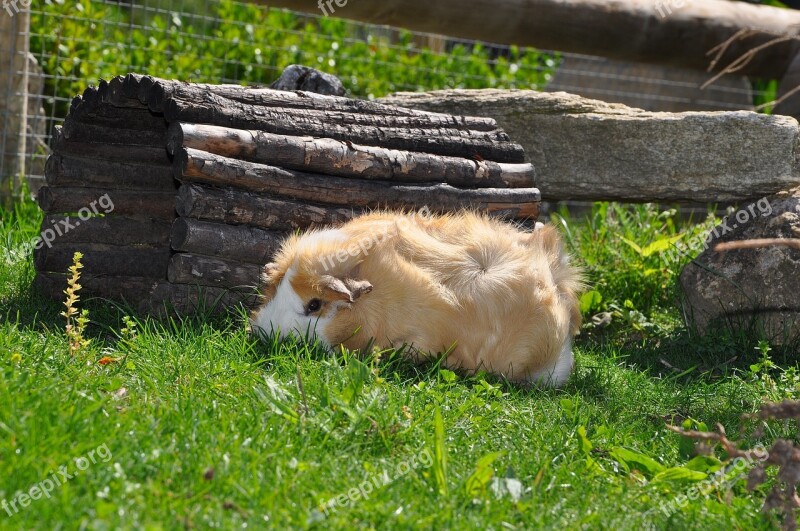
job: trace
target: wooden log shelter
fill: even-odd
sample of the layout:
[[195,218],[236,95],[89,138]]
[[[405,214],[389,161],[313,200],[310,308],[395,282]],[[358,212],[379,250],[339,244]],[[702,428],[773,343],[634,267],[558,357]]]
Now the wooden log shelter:
[[293,231],[344,222],[362,211],[375,208],[453,210],[472,208],[517,221],[537,219],[540,195],[534,184],[534,169],[519,146],[492,119],[447,115],[334,96],[229,85],[191,84],[129,73],[88,89],[74,99],[65,122],[57,132],[45,172],[47,185],[38,194],[39,205],[46,212],[41,234],[49,233],[34,254],[37,287],[50,297],[62,301],[68,267],[75,251],[83,252],[82,295],[129,303],[140,312],[159,313],[169,309],[183,313],[255,303],[260,270],[271,259],[285,236]]

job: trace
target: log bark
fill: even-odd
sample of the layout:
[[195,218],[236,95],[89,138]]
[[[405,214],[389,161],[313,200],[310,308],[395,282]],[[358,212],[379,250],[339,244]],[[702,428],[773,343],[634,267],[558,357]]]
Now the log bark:
[[[668,0],[622,0],[614,2],[602,0],[440,0],[435,2],[420,0],[391,0],[382,2],[379,9],[371,2],[351,2],[329,14],[376,24],[384,24],[429,33],[444,34],[459,38],[600,56],[627,61],[682,66],[704,70],[709,66],[708,51],[729,39],[741,30],[753,30],[753,35],[732,45],[716,65],[721,68],[748,51],[773,39],[776,34],[794,34],[800,23],[800,13],[785,9],[723,0],[695,0],[683,2]],[[772,79],[781,77],[786,70],[794,48],[792,43],[786,42],[763,51],[741,70],[740,74]],[[269,0],[269,6],[319,13],[318,4],[304,0]]]
[[169,98],[163,107],[165,116],[170,122],[187,117],[196,117],[196,120],[183,120],[204,123],[213,119],[208,108],[225,109],[228,116],[233,118],[255,116],[262,120],[283,122],[293,120],[307,127],[314,124],[345,126],[369,126],[382,128],[443,130],[440,135],[454,136],[458,134],[446,131],[467,131],[471,133],[486,133],[488,137],[507,141],[508,139],[498,128],[494,120],[485,118],[459,117],[443,114],[417,114],[410,116],[398,116],[337,111],[333,110],[299,109],[287,107],[267,107],[252,105],[221,97],[209,91],[204,91],[202,95],[189,99]]
[[500,131],[487,132],[466,130],[417,128],[383,127],[372,125],[340,125],[306,117],[235,102],[207,93],[203,101],[195,101],[170,99],[163,114],[170,123],[177,121],[207,124],[242,129],[258,129],[274,134],[298,136],[314,136],[394,149],[468,158],[479,158],[496,162],[515,163],[525,163],[525,154],[520,146],[509,141],[508,135]]
[[530,164],[507,164],[386,149],[321,138],[275,135],[261,131],[249,131],[206,125],[175,123],[168,128],[167,139],[168,152],[175,154],[182,146],[233,158],[298,170],[303,170],[344,177],[412,182],[442,182],[461,187],[534,187],[534,167]]
[[68,118],[64,123],[62,133],[67,140],[79,142],[88,142],[136,146],[145,146],[166,148],[166,123],[160,128],[147,131],[81,123]]
[[[239,291],[192,285],[172,284],[165,280],[124,276],[106,276],[92,277],[87,275],[81,279],[82,288],[80,292],[83,301],[98,298],[121,302],[130,306],[134,311],[163,317],[169,315],[193,315],[199,313],[217,314],[235,310],[241,304],[250,309],[255,308],[258,300],[258,295],[250,291]],[[64,302],[67,276],[64,274],[43,272],[39,272],[34,281],[34,287],[43,295],[55,301]]]
[[175,155],[176,175],[180,173],[180,180],[185,183],[193,182],[221,186],[231,186],[253,192],[267,193],[299,201],[320,202],[333,205],[363,208],[407,208],[418,209],[424,207],[437,211],[453,211],[465,208],[474,208],[493,214],[524,218],[535,217],[538,212],[539,192],[536,188],[499,189],[495,188],[461,189],[444,184],[412,185],[380,181],[360,180],[314,174],[237,160],[189,148],[183,149]]
[[206,222],[190,218],[177,218],[172,226],[170,241],[173,250],[192,254],[196,254],[222,258],[228,260],[260,265],[270,262],[288,233],[264,230],[253,227]]
[[[47,186],[40,189],[37,197],[37,201],[41,209],[46,213],[81,213],[82,209],[90,209],[93,204],[97,206],[101,197],[107,194],[109,199],[105,201],[113,204],[113,209],[108,214],[148,219],[175,220],[175,193],[162,191],[142,191],[116,190],[105,188],[73,187],[57,188]],[[98,207],[99,213],[105,213],[102,208]]]
[[169,264],[168,279],[172,284],[186,284],[236,289],[256,289],[258,285],[262,267],[254,264],[248,264],[216,257],[210,257],[191,254],[179,253],[172,256]]
[[165,128],[167,124],[162,114],[154,113],[147,108],[136,108],[116,106],[110,103],[104,102],[96,95],[88,101],[85,96],[80,104],[69,115],[70,120],[92,125],[116,128],[121,128],[149,132],[154,130],[159,131]]
[[238,307],[243,306],[247,309],[255,309],[259,300],[258,294],[251,290],[234,290],[204,286],[181,284],[174,284],[167,282],[160,282],[154,288],[147,299],[139,307],[139,311],[156,315],[160,317],[171,315],[223,314],[237,311]]
[[[300,109],[333,112],[365,114],[369,115],[403,117],[422,117],[455,121],[459,128],[478,130],[494,130],[497,126],[493,119],[452,116],[402,108],[368,101],[296,91],[289,92],[263,88],[246,87],[234,85],[193,84],[156,78],[147,95],[146,100],[151,110],[162,113],[169,98],[201,101],[210,92],[221,97],[248,105],[289,109]],[[123,82],[127,89],[125,93],[138,94],[141,76],[129,74]]]
[[308,203],[277,199],[263,195],[229,189],[219,189],[189,184],[180,187],[177,199],[177,211],[180,216],[238,225],[251,225],[256,227],[278,231],[291,231],[316,226],[338,224],[353,218],[354,210],[347,208],[339,208]]
[[[129,74],[126,76],[118,76],[112,79],[109,83],[103,100],[117,107],[133,108],[138,109],[149,109],[148,105],[140,101],[137,96],[138,92],[138,80],[143,76],[135,74]],[[128,81],[129,77],[131,81]]]
[[63,155],[93,159],[98,159],[120,163],[126,163],[146,165],[150,167],[172,167],[172,162],[168,153],[164,147],[134,146],[88,142],[75,142],[67,140],[62,134],[57,133],[53,142],[53,152]]
[[165,221],[129,218],[118,216],[95,217],[82,220],[76,216],[48,215],[43,221],[40,232],[43,239],[60,244],[91,243],[124,246],[144,245],[149,246],[169,246],[171,224]]
[[[151,294],[155,286],[163,282],[153,278],[125,276],[92,276],[84,273],[81,278],[80,283],[82,287],[78,292],[83,302],[95,298],[109,299],[126,303],[137,309],[145,302],[149,303]],[[50,299],[61,302],[65,300],[65,290],[67,286],[67,275],[61,273],[43,272],[39,271],[35,277],[34,286],[40,293]]]
[[177,189],[172,173],[172,168],[160,165],[153,166],[142,164],[119,163],[113,158],[97,159],[75,157],[53,154],[48,158],[45,169],[46,183],[51,186],[84,186],[105,187],[115,189],[146,190],[161,190],[168,191]]
[[129,247],[91,243],[77,244],[62,244],[58,242],[51,247],[44,245],[34,249],[34,263],[37,271],[60,272],[66,273],[68,269],[72,264],[74,252],[79,251],[83,254],[82,262],[84,266],[81,272],[89,276],[106,275],[158,278],[162,279],[166,277],[170,256],[169,248],[165,246],[159,247]]

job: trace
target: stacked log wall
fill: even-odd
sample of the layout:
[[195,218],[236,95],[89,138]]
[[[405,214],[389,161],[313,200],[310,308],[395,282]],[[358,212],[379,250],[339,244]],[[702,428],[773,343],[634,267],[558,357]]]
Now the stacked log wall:
[[[47,215],[43,225],[74,226],[71,230],[35,252],[38,286],[52,297],[61,299],[66,283],[65,273],[76,250],[84,253],[84,294],[129,302],[140,311],[151,312],[170,307],[184,313],[242,303],[255,305],[260,272],[290,232],[343,222],[363,211],[374,208],[451,210],[474,208],[515,220],[536,219],[540,197],[534,186],[534,173],[520,146],[512,142],[493,119],[452,116],[330,96],[227,85],[190,84],[131,74],[89,89],[73,100],[70,112],[54,143],[54,152],[47,164],[47,186],[39,192],[39,204]],[[85,220],[74,217],[81,209],[105,196],[114,209]]]

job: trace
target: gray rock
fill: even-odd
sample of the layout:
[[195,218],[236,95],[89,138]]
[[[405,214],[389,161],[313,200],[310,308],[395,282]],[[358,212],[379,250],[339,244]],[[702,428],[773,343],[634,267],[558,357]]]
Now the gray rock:
[[764,238],[800,238],[800,187],[791,191],[780,193],[751,206],[741,207],[711,233],[707,249],[685,267],[680,276],[680,283],[684,293],[684,312],[688,324],[696,326],[700,332],[706,332],[715,321],[735,327],[757,326],[776,345],[800,339],[800,249],[778,246],[717,252],[712,249],[719,242]]
[[495,118],[515,142],[522,144],[537,172],[537,184],[544,200],[618,200],[638,202],[683,201],[694,203],[728,203],[755,199],[800,185],[800,127],[794,118],[743,111],[731,112],[692,112],[672,113],[648,112],[618,104],[610,104],[565,93],[543,93],[527,90],[488,90],[452,90],[423,93],[397,93],[379,101],[411,108],[452,114]]
[[346,94],[346,90],[340,80],[336,77],[330,74],[325,73],[312,68],[300,65],[291,65],[286,67],[281,75],[270,87],[271,89],[290,91],[299,90],[316,93],[324,95],[343,96]]

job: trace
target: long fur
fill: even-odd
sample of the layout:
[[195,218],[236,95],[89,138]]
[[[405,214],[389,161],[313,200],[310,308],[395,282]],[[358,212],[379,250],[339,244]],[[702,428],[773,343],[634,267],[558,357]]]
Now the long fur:
[[[497,220],[470,212],[429,217],[388,212],[377,212],[356,218],[338,228],[313,231],[288,238],[273,263],[265,267],[264,305],[251,315],[252,326],[265,332],[312,334],[329,345],[343,345],[352,349],[363,349],[372,341],[380,348],[407,346],[418,358],[448,352],[444,366],[471,371],[486,370],[516,381],[562,385],[573,369],[571,342],[581,325],[578,298],[582,283],[580,271],[570,263],[557,231],[549,225],[528,233]],[[320,310],[309,314],[307,305],[314,299],[320,300]]]

